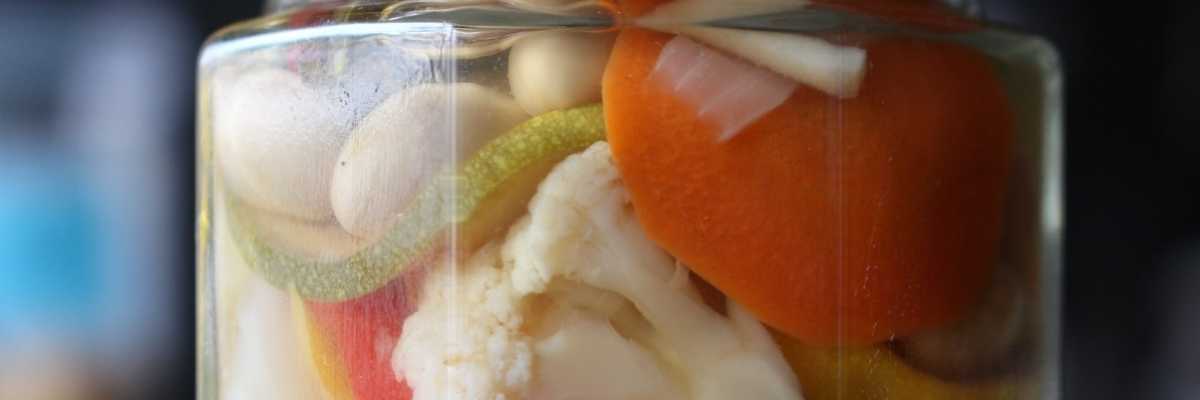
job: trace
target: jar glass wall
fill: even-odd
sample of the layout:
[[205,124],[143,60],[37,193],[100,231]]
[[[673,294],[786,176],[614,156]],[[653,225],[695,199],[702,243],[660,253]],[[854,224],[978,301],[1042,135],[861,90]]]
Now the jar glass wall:
[[895,0],[647,1],[444,1],[279,2],[267,16],[228,27],[208,40],[199,61],[199,397],[207,399],[908,399],[1057,399],[1061,208],[1061,78],[1053,48],[1038,38],[987,25],[936,2]]

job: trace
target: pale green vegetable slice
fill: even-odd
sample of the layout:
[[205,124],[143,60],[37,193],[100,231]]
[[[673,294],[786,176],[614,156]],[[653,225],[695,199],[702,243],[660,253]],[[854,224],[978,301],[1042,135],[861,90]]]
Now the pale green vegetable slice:
[[559,160],[605,138],[603,111],[599,104],[551,112],[534,117],[488,143],[458,168],[457,172],[436,179],[415,198],[386,235],[348,257],[335,261],[310,259],[274,246],[262,234],[264,228],[251,223],[253,210],[233,198],[229,198],[231,214],[230,224],[239,248],[248,265],[277,287],[294,289],[304,298],[321,301],[343,301],[372,292],[415,265],[452,245],[458,251],[469,251],[506,227],[521,214],[540,181]]

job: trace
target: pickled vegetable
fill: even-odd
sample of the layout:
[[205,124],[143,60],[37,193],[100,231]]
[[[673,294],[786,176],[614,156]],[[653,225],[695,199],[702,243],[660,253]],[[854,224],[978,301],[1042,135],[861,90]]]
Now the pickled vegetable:
[[[875,343],[959,320],[986,287],[997,251],[1011,148],[1012,117],[1002,88],[986,58],[962,46],[905,39],[877,38],[863,43],[871,62],[857,97],[839,100],[812,88],[799,87],[789,99],[726,142],[717,142],[718,127],[697,119],[697,112],[683,99],[652,81],[655,66],[672,35],[628,28],[619,36],[603,83],[608,136],[640,221],[654,240],[712,284],[772,326],[811,344]],[[836,137],[825,133],[831,123],[839,126]]]
[[603,138],[604,128],[599,106],[553,112],[528,121],[486,145],[460,167],[456,174],[433,180],[417,196],[388,233],[376,242],[343,259],[334,261],[303,257],[271,245],[262,234],[266,227],[252,225],[254,210],[233,199],[228,200],[234,216],[231,221],[238,246],[251,267],[277,286],[283,288],[294,287],[304,298],[325,301],[339,301],[355,298],[374,291],[423,260],[432,257],[445,246],[449,227],[445,225],[445,216],[452,212],[458,240],[465,251],[501,231],[506,224],[517,217],[540,179],[559,159]]

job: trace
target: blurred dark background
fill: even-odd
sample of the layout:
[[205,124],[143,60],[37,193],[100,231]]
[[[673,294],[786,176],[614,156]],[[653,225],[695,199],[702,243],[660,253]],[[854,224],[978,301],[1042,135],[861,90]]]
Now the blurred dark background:
[[[253,0],[103,1],[0,1],[0,203],[0,358],[0,398],[16,398],[16,369],[33,368],[40,380],[82,376],[84,390],[62,384],[63,398],[78,398],[97,389],[114,398],[191,398],[194,392],[195,300],[193,225],[195,57],[205,35],[224,25],[260,14],[261,3]],[[1067,217],[1062,390],[1067,399],[1147,398],[1200,399],[1200,227],[1200,45],[1200,2],[1184,1],[1135,4],[1097,1],[981,0],[988,18],[1048,37],[1059,49],[1066,76]],[[23,251],[36,245],[54,249],[49,255]],[[44,233],[36,243],[22,242],[31,230]],[[72,276],[71,285],[49,277]],[[36,293],[57,293],[51,302]],[[107,315],[93,321],[78,315]]]

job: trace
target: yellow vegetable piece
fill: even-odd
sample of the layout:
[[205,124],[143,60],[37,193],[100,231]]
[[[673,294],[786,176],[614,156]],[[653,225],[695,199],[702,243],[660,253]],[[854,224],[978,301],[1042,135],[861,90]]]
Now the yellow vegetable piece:
[[309,366],[318,377],[330,400],[354,400],[353,392],[349,383],[347,371],[336,351],[332,340],[322,333],[310,317],[302,299],[296,292],[291,291],[291,308],[295,330],[298,336],[302,353],[308,356],[304,358],[309,361]]
[[939,400],[997,400],[1035,398],[1038,387],[1031,380],[1021,377],[998,377],[992,380],[985,380],[965,382],[950,382],[911,367],[890,349],[883,345],[864,347],[812,347],[776,333],[775,337],[786,359],[799,379],[805,400],[824,400],[829,399],[852,400],[916,399]]

